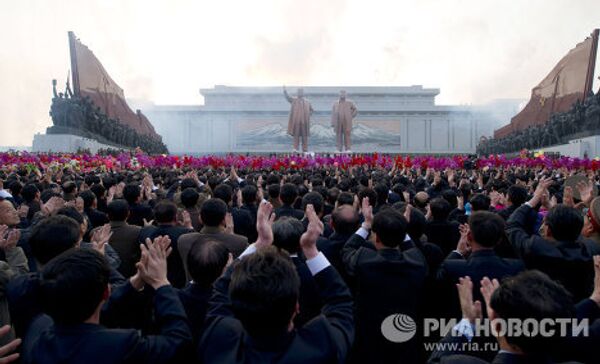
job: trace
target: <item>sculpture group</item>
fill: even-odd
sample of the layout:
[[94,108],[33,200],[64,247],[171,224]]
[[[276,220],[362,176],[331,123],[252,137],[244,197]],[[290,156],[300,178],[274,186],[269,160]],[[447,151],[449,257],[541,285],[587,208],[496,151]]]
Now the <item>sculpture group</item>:
[[477,147],[477,153],[481,155],[495,154],[516,152],[525,149],[537,149],[549,146],[568,143],[568,141],[577,138],[600,134],[600,92],[595,95],[590,95],[583,102],[577,101],[568,112],[553,113],[546,124],[530,127],[521,131],[515,132],[503,138],[499,138],[483,139]]
[[141,134],[132,128],[116,119],[109,118],[99,107],[93,104],[89,97],[78,97],[72,92],[68,81],[64,92],[57,92],[56,85],[56,80],[53,80],[53,96],[50,113],[54,126],[48,129],[49,134],[71,134],[94,139],[102,143],[110,145],[120,149],[134,148],[138,147],[147,152],[154,154],[167,153],[167,149],[160,139]]
[[[302,152],[307,153],[310,130],[310,117],[314,110],[309,102],[304,96],[304,92],[302,88],[298,88],[297,93],[295,97],[290,96],[284,86],[283,92],[286,99],[291,105],[288,124],[288,134],[293,137],[293,153],[299,152],[300,143],[302,143]],[[334,102],[332,110],[331,121],[331,126],[334,130],[336,134],[336,147],[337,152],[342,152],[351,153],[351,138],[352,122],[358,113],[358,110],[353,102],[347,99],[346,91],[340,90],[339,99]]]

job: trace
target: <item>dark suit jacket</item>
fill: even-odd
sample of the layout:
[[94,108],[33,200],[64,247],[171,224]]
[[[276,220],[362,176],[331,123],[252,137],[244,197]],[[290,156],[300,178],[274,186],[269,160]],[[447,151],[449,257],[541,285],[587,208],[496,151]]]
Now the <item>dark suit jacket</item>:
[[239,208],[232,208],[230,212],[231,212],[234,223],[234,233],[236,234],[245,236],[248,240],[249,244],[255,242],[257,237],[256,225],[249,211]]
[[210,302],[205,329],[198,348],[200,360],[205,363],[343,363],[353,339],[354,331],[352,315],[352,298],[346,286],[334,268],[330,266],[313,276],[324,303],[321,314],[303,326],[277,336],[261,338],[250,336],[244,329],[240,321],[235,318],[232,311],[228,291],[232,269],[231,268],[215,283],[213,295]]
[[438,245],[442,250],[445,256],[455,249],[460,238],[459,223],[455,221],[431,221],[427,223],[425,234],[427,237],[427,241]]
[[522,260],[512,259],[504,259],[497,256],[493,249],[486,249],[473,252],[466,260],[457,252],[452,252],[442,264],[437,273],[437,278],[440,284],[438,292],[438,297],[444,297],[447,303],[439,313],[446,317],[460,318],[461,312],[456,287],[459,277],[469,276],[473,283],[473,300],[478,300],[484,302],[483,298],[480,292],[480,282],[482,278],[486,276],[491,279],[500,279],[515,275],[526,269]]
[[291,257],[291,258],[300,279],[300,287],[298,303],[300,307],[300,312],[295,316],[294,323],[296,327],[301,327],[309,321],[320,314],[323,303],[313,276],[310,271],[303,258],[296,256]]
[[200,338],[208,307],[208,302],[212,293],[212,287],[206,288],[200,286],[194,283],[189,283],[185,288],[178,291],[179,297],[186,313],[195,342]]
[[155,293],[155,313],[159,328],[158,335],[143,336],[135,329],[107,329],[101,325],[84,323],[72,325],[55,325],[47,315],[39,315],[32,317],[23,340],[21,351],[21,358],[23,363],[144,363],[169,363],[187,345],[191,344],[191,334],[187,324],[185,312],[178,298],[175,290],[169,286],[159,288]]
[[139,235],[142,228],[136,225],[130,225],[124,221],[110,221],[112,235],[109,241],[110,244],[118,254],[121,260],[121,264],[117,270],[126,277],[134,276],[136,272],[135,264],[139,261],[141,253],[139,246]]
[[221,242],[233,255],[235,259],[248,247],[248,239],[241,235],[225,233],[221,228],[204,226],[200,232],[192,232],[180,236],[177,245],[177,252],[180,256],[186,272],[187,280],[191,280],[187,268],[187,261],[189,252],[194,244],[201,244],[208,240],[213,240]]
[[376,363],[388,361],[392,358],[400,358],[404,361],[412,363],[418,360],[420,348],[420,343],[414,339],[404,343],[394,343],[384,338],[381,333],[381,325],[385,318],[394,314],[404,314],[410,316],[416,323],[420,322],[418,307],[421,301],[425,279],[427,273],[426,262],[421,252],[416,249],[410,249],[404,252],[399,249],[387,248],[379,250],[375,250],[373,245],[365,241],[361,236],[354,234],[347,242],[342,251],[342,258],[348,274],[356,278],[357,287],[355,309],[356,333],[356,339],[351,358],[358,363]]
[[302,220],[304,216],[304,212],[301,210],[296,209],[289,205],[284,205],[274,210],[277,219],[286,216],[293,217],[299,220]]
[[95,228],[103,225],[109,222],[108,216],[104,213],[94,208],[90,208],[85,210],[85,214],[86,214],[91,224],[90,228]]
[[152,241],[155,237],[168,235],[171,241],[171,245],[173,252],[167,259],[168,269],[168,279],[173,286],[177,288],[183,288],[187,283],[185,270],[180,254],[174,253],[178,251],[178,241],[180,236],[189,233],[193,232],[193,230],[184,227],[171,225],[159,225],[157,226],[148,226],[141,229],[139,236],[139,242],[144,243],[146,238],[150,238]]
[[587,240],[571,241],[549,241],[537,235],[531,235],[527,232],[532,230],[531,224],[536,219],[532,216],[538,213],[528,205],[522,205],[512,214],[507,223],[507,233],[511,244],[519,257],[524,260],[527,269],[538,269],[544,272],[554,279],[561,282],[573,295],[575,302],[587,297],[592,293],[594,275],[593,260],[593,255],[600,254],[600,247],[595,242]]
[[142,227],[144,226],[144,218],[149,222],[153,219],[154,214],[152,208],[148,204],[144,203],[129,204],[130,213],[127,222],[132,225],[136,225]]
[[317,246],[318,250],[324,254],[337,271],[344,275],[345,271],[342,259],[342,250],[346,242],[353,234],[340,234],[334,231],[328,238],[324,237],[320,237],[317,242]]

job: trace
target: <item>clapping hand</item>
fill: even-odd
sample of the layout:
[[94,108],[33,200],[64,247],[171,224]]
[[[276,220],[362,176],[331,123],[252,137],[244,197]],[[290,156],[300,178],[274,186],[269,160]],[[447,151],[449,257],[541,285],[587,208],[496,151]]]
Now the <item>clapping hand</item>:
[[458,292],[462,314],[462,317],[469,320],[469,322],[474,323],[478,319],[482,319],[482,309],[480,301],[473,301],[473,284],[469,276],[462,277],[464,278],[459,278],[459,282],[456,285]]
[[369,198],[365,196],[362,200],[361,208],[361,212],[364,218],[364,223],[363,221],[362,227],[366,229],[371,229],[373,218],[373,214],[372,207],[369,202]]
[[597,256],[593,256],[594,268],[595,272],[594,283],[594,287],[593,292],[590,298],[592,300],[597,303],[600,307],[600,255],[595,255]]
[[497,279],[490,280],[488,277],[484,277],[481,281],[481,286],[480,291],[484,299],[486,306],[487,313],[488,317],[493,315],[494,311],[491,307],[490,302],[491,304],[491,298],[494,292],[500,285]]
[[306,216],[309,222],[306,232],[301,235],[300,244],[304,254],[307,259],[311,259],[317,256],[319,252],[318,251],[316,245],[317,240],[323,232],[324,226],[318,217],[316,213],[312,204],[308,204],[306,207]]
[[4,251],[13,249],[16,247],[21,235],[20,230],[16,229],[9,229],[7,225],[0,225],[0,249],[4,250]]
[[109,224],[105,224],[94,232],[91,238],[92,248],[104,255],[105,253],[105,247],[109,240],[112,235],[111,228]]
[[275,219],[275,215],[272,213],[273,207],[270,202],[265,201],[261,201],[258,208],[257,215],[257,226],[258,238],[255,244],[257,248],[271,245],[273,242],[273,238],[272,225]]
[[170,284],[167,278],[167,257],[171,254],[172,250],[170,246],[171,242],[169,236],[160,236],[151,241],[150,239],[146,239],[146,244],[141,244],[140,248],[142,252],[142,257],[136,265],[138,273],[142,280],[156,290],[166,285]]
[[457,251],[464,257],[465,257],[470,253],[471,249],[471,247],[469,243],[469,236],[470,228],[468,224],[463,224],[459,226],[459,228],[461,236],[457,245]]
[[[5,364],[13,362],[19,358],[20,354],[18,353],[14,353],[6,355],[16,350],[17,347],[21,344],[22,340],[18,338],[11,341],[5,345],[0,347],[0,364]],[[0,337],[7,335],[11,329],[10,325],[5,325],[0,328]]]

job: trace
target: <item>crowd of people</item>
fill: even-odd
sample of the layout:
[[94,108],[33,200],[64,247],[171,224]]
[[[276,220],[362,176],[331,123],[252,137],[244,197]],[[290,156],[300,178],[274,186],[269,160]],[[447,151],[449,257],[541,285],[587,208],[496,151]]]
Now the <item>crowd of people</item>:
[[477,148],[478,154],[484,155],[517,152],[523,149],[532,150],[559,144],[566,144],[570,140],[576,137],[583,137],[593,135],[597,135],[600,130],[600,92],[587,97],[583,102],[577,101],[573,105],[569,111],[556,113],[552,114],[547,123],[541,125],[531,126],[525,129],[516,131],[506,136],[499,138],[493,138],[482,140]]
[[[31,363],[443,363],[504,363],[597,362],[594,346],[600,339],[600,199],[597,195],[600,174],[596,170],[514,166],[477,168],[475,163],[467,169],[356,165],[345,168],[335,165],[299,168],[159,167],[135,170],[108,170],[99,166],[82,172],[68,165],[61,169],[0,168],[0,361]],[[541,335],[513,335],[473,329],[488,317],[492,326],[499,320],[584,320],[584,333]],[[393,339],[384,323],[400,315],[413,324],[411,336]],[[427,330],[424,319],[454,320],[449,334]],[[406,328],[395,320],[390,329],[404,335]]]

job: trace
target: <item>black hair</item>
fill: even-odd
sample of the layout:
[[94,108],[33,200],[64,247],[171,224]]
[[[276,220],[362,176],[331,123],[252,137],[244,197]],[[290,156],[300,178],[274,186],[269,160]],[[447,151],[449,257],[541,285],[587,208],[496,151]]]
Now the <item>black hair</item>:
[[24,201],[29,203],[33,201],[38,193],[40,192],[36,185],[34,184],[27,184],[22,188],[21,193],[21,195]]
[[43,269],[41,280],[41,301],[44,309],[57,324],[81,324],[93,314],[103,299],[108,286],[109,268],[106,258],[101,254],[91,249],[69,249],[50,261]]
[[292,205],[297,197],[298,193],[297,186],[291,183],[287,183],[280,187],[280,195],[279,195],[281,200],[284,205]]
[[524,187],[517,185],[513,185],[508,188],[507,193],[508,200],[510,200],[512,204],[515,208],[520,206],[525,203],[528,197],[528,193],[527,191]]
[[489,211],[491,205],[491,201],[489,197],[487,195],[480,193],[476,193],[478,194],[473,195],[469,201],[471,205],[472,209],[472,211]]
[[134,204],[137,200],[141,195],[141,190],[140,186],[134,183],[130,183],[125,186],[123,190],[123,198],[130,204]]
[[112,201],[107,205],[107,213],[110,221],[125,221],[129,214],[129,204],[125,200],[121,199],[116,199]]
[[584,224],[583,217],[576,209],[562,204],[559,204],[549,211],[544,220],[552,235],[557,241],[574,241],[578,239]]
[[242,191],[242,199],[244,204],[253,204],[256,202],[257,194],[258,191],[256,186],[252,185],[247,185],[242,188],[241,193]]
[[270,198],[275,199],[276,199],[279,197],[280,191],[280,185],[278,184],[272,184],[267,186],[267,192]]
[[244,327],[251,336],[280,335],[286,332],[295,310],[299,295],[300,281],[295,267],[289,258],[283,253],[274,248],[259,249],[256,253],[244,257],[233,269],[229,290],[233,311]]
[[302,210],[305,211],[306,207],[308,204],[312,204],[317,215],[321,213],[323,210],[324,199],[322,195],[320,193],[316,192],[310,192],[303,196],[302,201]]
[[338,206],[331,214],[331,220],[333,224],[335,231],[340,234],[352,234],[358,229],[360,221],[358,212],[352,207],[347,205]]
[[155,205],[154,210],[154,216],[158,224],[159,223],[170,223],[176,220],[177,216],[177,206],[171,201],[166,200],[162,200]]
[[438,221],[443,221],[447,219],[451,211],[452,211],[450,203],[446,200],[442,198],[434,198],[429,203],[432,219]]
[[181,192],[180,197],[182,205],[187,208],[191,208],[195,206],[196,206],[200,196],[196,189],[191,187],[188,187]]
[[40,263],[45,264],[53,258],[57,256],[61,253],[76,246],[80,238],[80,226],[77,221],[70,217],[61,215],[56,215],[44,219],[33,226],[29,242],[34,258]]
[[202,205],[200,211],[200,216],[204,225],[211,227],[215,227],[219,225],[225,218],[227,211],[227,205],[222,200],[218,199],[207,199]]
[[347,205],[354,206],[354,196],[352,193],[346,192],[342,192],[337,196],[337,201],[338,207],[343,205]]
[[481,246],[490,248],[496,246],[502,239],[505,233],[505,222],[500,216],[495,213],[487,211],[478,211],[471,214],[468,220],[469,227],[475,241],[475,242]]
[[95,194],[91,191],[89,190],[85,190],[87,191],[82,191],[79,195],[83,200],[85,209],[91,208],[94,202],[97,198]]
[[220,184],[213,189],[213,197],[221,200],[228,204],[232,201],[233,190],[231,186],[227,184]]
[[397,210],[390,208],[381,211],[374,216],[372,226],[372,231],[376,233],[381,243],[387,247],[395,248],[404,240],[407,229],[407,220]]

